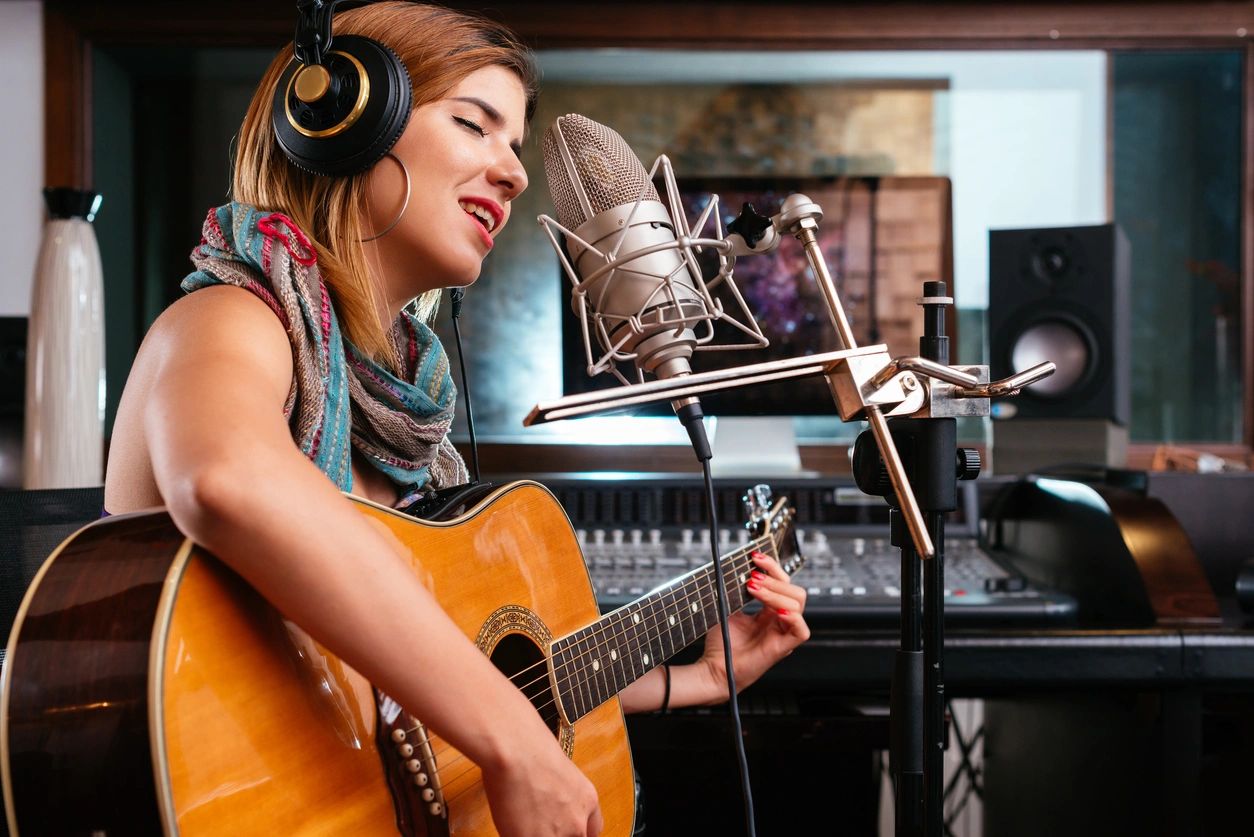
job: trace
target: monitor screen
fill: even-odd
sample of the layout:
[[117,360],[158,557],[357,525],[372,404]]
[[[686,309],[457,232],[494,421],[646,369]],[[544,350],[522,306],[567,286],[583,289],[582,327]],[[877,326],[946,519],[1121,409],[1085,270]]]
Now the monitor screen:
[[[692,225],[716,193],[724,231],[747,201],[762,215],[775,215],[787,196],[801,192],[824,209],[817,239],[859,346],[886,342],[892,354],[916,354],[922,319],[916,302],[925,280],[951,278],[949,181],[938,177],[851,178],[682,179],[678,182],[684,212]],[[812,277],[800,242],[786,235],[774,253],[737,259],[733,279],[770,345],[767,349],[697,351],[690,362],[694,373],[838,350],[839,345],[824,298]],[[708,415],[743,416],[832,415],[835,407],[826,383],[820,378],[743,388],[701,397]],[[589,379],[582,330],[570,303],[570,282],[562,272],[562,369],[566,395],[620,385],[609,373]],[[714,343],[745,342],[731,326],[720,323],[715,328]],[[717,273],[717,257],[709,251],[697,257],[707,280]],[[713,292],[729,313],[740,309],[724,288]],[[661,415],[670,411],[668,404],[639,408],[637,415]],[[701,237],[715,236],[712,220],[701,232]],[[619,369],[632,381],[635,369]],[[602,353],[594,344],[593,358]]]

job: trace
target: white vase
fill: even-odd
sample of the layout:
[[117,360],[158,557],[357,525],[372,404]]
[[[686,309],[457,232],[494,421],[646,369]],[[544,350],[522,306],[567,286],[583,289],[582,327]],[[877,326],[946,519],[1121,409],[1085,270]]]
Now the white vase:
[[99,248],[90,220],[101,202],[98,194],[62,189],[46,189],[49,219],[44,231],[34,276],[28,333],[23,461],[23,486],[28,489],[97,486],[103,482],[103,442],[105,398],[103,281]]

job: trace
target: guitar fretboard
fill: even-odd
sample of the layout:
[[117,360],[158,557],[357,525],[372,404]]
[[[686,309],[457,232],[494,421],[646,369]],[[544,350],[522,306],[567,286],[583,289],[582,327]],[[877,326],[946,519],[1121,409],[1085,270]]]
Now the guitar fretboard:
[[[551,647],[552,668],[556,682],[556,693],[568,721],[572,723],[702,636],[719,620],[713,561],[602,617],[599,621],[555,641]],[[758,550],[776,558],[773,539],[764,536],[721,558],[729,614],[741,610],[750,600],[745,584],[754,568],[751,553]]]

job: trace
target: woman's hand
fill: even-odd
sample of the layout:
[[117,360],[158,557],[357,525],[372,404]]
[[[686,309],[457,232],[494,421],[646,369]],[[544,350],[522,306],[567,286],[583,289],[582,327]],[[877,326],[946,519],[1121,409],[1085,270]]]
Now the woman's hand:
[[[733,614],[728,624],[737,689],[742,690],[760,678],[764,672],[810,637],[810,630],[803,617],[806,595],[804,588],[793,584],[777,561],[763,553],[756,552],[751,555],[757,568],[747,582],[748,592],[764,606],[754,617],[743,613]],[[694,667],[707,678],[711,699],[691,702],[712,703],[727,699],[726,670],[721,628],[717,626],[707,634],[704,652]],[[684,704],[672,702],[675,707]]]
[[492,769],[483,768],[483,780],[495,826],[503,837],[576,837],[597,837],[602,829],[602,817],[595,787],[563,752],[546,727],[539,723],[539,729],[530,735],[519,735],[508,759]]

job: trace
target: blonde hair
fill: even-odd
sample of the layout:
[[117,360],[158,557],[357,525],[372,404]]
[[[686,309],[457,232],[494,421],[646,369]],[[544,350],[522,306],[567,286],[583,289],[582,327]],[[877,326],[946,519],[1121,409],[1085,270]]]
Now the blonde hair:
[[[319,268],[333,298],[343,333],[365,354],[383,362],[393,359],[388,323],[379,323],[377,303],[379,291],[371,280],[361,240],[366,233],[361,226],[369,171],[346,177],[329,177],[307,173],[291,163],[278,146],[271,123],[271,103],[276,84],[294,55],[291,43],[278,54],[262,77],[240,129],[233,173],[232,196],[235,201],[284,212],[311,237],[317,252]],[[333,34],[354,34],[374,39],[392,49],[407,67],[411,81],[414,108],[442,98],[467,74],[487,66],[503,66],[517,73],[526,94],[526,117],[529,122],[535,108],[536,74],[531,54],[507,28],[486,19],[440,7],[406,2],[380,2],[335,15]],[[434,314],[440,291],[425,292],[416,302],[418,316],[427,320]]]

